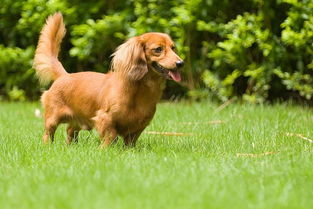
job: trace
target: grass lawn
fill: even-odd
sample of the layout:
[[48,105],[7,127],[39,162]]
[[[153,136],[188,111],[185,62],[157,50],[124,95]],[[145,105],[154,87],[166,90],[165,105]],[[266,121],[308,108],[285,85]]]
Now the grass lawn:
[[[259,106],[234,104],[216,112],[218,106],[209,103],[193,104],[180,103],[176,104],[160,104],[153,121],[140,138],[136,148],[123,148],[121,139],[115,146],[103,151],[98,150],[99,139],[96,133],[80,132],[79,143],[69,146],[65,145],[65,125],[60,126],[56,134],[55,143],[51,145],[42,145],[41,138],[43,131],[43,120],[34,114],[36,108],[40,108],[40,104],[20,103],[0,103],[0,209],[63,209],[142,208],[171,209],[224,208],[267,208],[285,208],[306,209],[313,208],[313,144],[301,136],[313,138],[313,111],[307,107],[287,105]],[[189,135],[177,136],[156,135],[151,131],[189,133]]]

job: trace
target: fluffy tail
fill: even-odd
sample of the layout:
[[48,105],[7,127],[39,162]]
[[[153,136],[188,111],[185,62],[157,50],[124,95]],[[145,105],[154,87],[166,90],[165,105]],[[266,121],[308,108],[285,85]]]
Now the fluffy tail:
[[64,68],[58,59],[58,54],[61,42],[66,32],[65,26],[63,20],[62,14],[58,12],[53,15],[48,17],[46,23],[41,32],[41,33],[35,54],[33,66],[36,70],[36,73],[39,79],[42,84],[46,84],[57,79],[59,77],[63,75],[67,74]]

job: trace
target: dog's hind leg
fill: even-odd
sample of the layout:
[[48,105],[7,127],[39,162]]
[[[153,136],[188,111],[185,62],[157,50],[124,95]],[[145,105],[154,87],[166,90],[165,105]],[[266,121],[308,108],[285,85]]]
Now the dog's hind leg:
[[45,125],[45,131],[43,137],[43,143],[46,144],[49,142],[49,138],[50,139],[52,143],[54,140],[54,134],[58,125],[58,121],[56,120],[54,120],[50,118],[48,118],[47,120],[46,118]]
[[54,107],[53,109],[48,107],[47,109],[46,107],[45,118],[45,130],[43,138],[43,141],[45,144],[49,142],[50,139],[52,143],[54,140],[54,134],[58,126],[61,122],[66,122],[71,115],[70,114],[68,110],[68,108],[55,106]]
[[66,142],[67,144],[71,144],[71,143],[74,139],[74,143],[75,141],[77,144],[78,140],[78,136],[80,129],[78,126],[70,123],[67,128],[67,138]]

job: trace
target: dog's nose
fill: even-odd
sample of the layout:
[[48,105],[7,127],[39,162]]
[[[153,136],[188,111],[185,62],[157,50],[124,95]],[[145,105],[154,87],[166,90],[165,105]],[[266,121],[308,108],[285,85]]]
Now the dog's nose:
[[184,61],[180,60],[181,61],[177,61],[176,64],[177,68],[180,68],[184,66]]

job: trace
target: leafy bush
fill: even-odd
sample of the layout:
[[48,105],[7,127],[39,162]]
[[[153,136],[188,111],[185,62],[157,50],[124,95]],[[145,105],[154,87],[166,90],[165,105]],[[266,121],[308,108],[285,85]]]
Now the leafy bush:
[[[311,99],[313,92],[313,85],[311,74],[313,59],[312,53],[313,41],[313,5],[312,1],[297,1],[285,0],[283,1],[267,1],[268,5],[262,1],[254,1],[259,9],[255,12],[246,12],[238,16],[234,19],[226,23],[216,24],[216,22],[210,22],[198,21],[198,30],[203,31],[207,31],[218,35],[221,40],[215,43],[205,42],[206,45],[210,45],[211,50],[207,53],[207,57],[210,59],[211,63],[202,75],[203,83],[221,100],[226,100],[237,95],[241,96],[244,100],[255,103],[260,103],[267,99],[271,96],[276,98],[279,93],[279,97],[289,93],[289,90],[299,92],[299,94],[307,99]],[[286,13],[287,17],[280,22],[276,16],[270,17],[272,12],[278,13],[283,11],[287,4],[289,8]],[[277,19],[276,25],[269,24],[273,18]],[[269,5],[274,5],[274,9],[269,9]],[[286,86],[283,89],[281,85]]]
[[47,16],[57,11],[61,11],[64,15],[68,31],[62,46],[60,57],[66,69],[70,72],[75,72],[85,70],[94,70],[105,73],[109,68],[110,56],[116,47],[129,37],[147,32],[158,31],[170,34],[176,43],[179,54],[185,59],[186,63],[184,70],[184,81],[180,87],[173,82],[169,82],[165,94],[167,98],[188,95],[193,98],[213,98],[223,101],[236,97],[252,103],[261,103],[265,101],[280,98],[300,97],[304,99],[311,100],[313,93],[313,82],[312,78],[313,60],[313,2],[309,0],[222,0],[187,0],[169,1],[163,0],[99,1],[93,0],[86,2],[79,0],[45,0],[4,0],[0,9],[0,70],[0,94],[8,99],[21,100],[25,98],[35,99],[39,97],[40,88],[35,78],[31,65],[34,50],[41,29]]
[[106,71],[109,67],[109,60],[110,54],[125,38],[125,26],[126,22],[123,15],[119,14],[112,14],[114,15],[104,17],[95,21],[92,19],[88,19],[85,24],[77,25],[73,26],[71,33],[72,38],[71,41],[73,45],[70,51],[70,55],[73,57],[77,57],[81,62],[85,61],[90,65],[94,66],[97,71]]
[[[262,102],[267,96],[267,92],[269,88],[269,84],[274,65],[269,58],[271,56],[273,43],[270,31],[263,26],[264,19],[262,14],[253,14],[245,13],[242,15],[238,15],[235,20],[230,21],[226,24],[223,24],[208,26],[203,22],[198,22],[198,29],[201,30],[218,31],[218,33],[224,40],[217,43],[216,45],[207,55],[213,62],[210,70],[217,73],[212,74],[205,71],[203,78],[204,83],[210,88],[214,89],[221,100],[226,100],[239,93],[243,93],[243,98],[251,102]],[[240,77],[244,77],[245,83],[242,83],[240,87],[245,89],[241,92],[236,92],[236,87],[235,83]]]
[[35,86],[36,82],[34,75],[34,72],[31,67],[31,59],[33,55],[34,49],[30,47],[24,50],[19,48],[12,48],[8,47],[6,48],[2,45],[0,45],[0,90],[1,88],[0,94],[8,96],[10,100],[21,100],[21,101],[25,100],[27,95],[30,99],[31,98],[38,94],[38,88],[32,88]]

